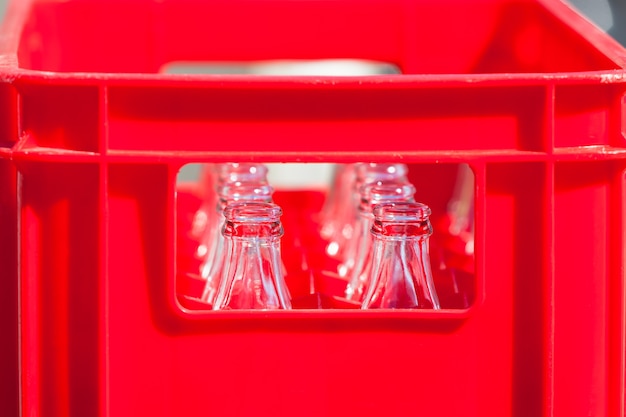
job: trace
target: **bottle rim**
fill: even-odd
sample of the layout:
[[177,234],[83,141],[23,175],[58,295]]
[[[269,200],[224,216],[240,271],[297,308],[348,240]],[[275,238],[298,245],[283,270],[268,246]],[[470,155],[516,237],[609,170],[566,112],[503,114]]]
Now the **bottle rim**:
[[276,204],[271,202],[251,201],[244,202],[232,202],[227,204],[224,208],[224,216],[226,221],[240,223],[261,223],[278,222],[283,213],[282,208]]
[[384,202],[386,203],[376,204],[373,208],[374,220],[385,223],[400,223],[421,222],[429,220],[432,213],[429,206],[420,202]]

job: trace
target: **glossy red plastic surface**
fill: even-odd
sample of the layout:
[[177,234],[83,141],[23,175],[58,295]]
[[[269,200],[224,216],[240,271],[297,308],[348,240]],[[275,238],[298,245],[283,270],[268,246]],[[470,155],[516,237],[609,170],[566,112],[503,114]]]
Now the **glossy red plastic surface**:
[[[275,415],[624,416],[625,363],[624,210],[626,155],[624,110],[626,51],[564,3],[556,0],[208,0],[13,0],[0,35],[0,306],[0,409],[5,416],[137,416]],[[333,279],[312,277],[317,289],[307,308],[273,312],[253,311],[204,312],[182,307],[176,298],[177,220],[176,174],[185,163],[236,161],[271,162],[407,162],[421,196],[438,213],[445,211],[445,195],[457,163],[469,163],[475,176],[475,297],[469,309],[434,311],[360,311],[331,296]],[[404,74],[350,77],[215,75],[173,75],[158,72],[171,62],[354,58],[394,63]],[[303,196],[277,193],[290,224],[300,224],[309,247],[315,244],[306,216],[321,204],[319,194],[303,192]],[[288,240],[288,227],[285,252],[299,254],[295,241]]]

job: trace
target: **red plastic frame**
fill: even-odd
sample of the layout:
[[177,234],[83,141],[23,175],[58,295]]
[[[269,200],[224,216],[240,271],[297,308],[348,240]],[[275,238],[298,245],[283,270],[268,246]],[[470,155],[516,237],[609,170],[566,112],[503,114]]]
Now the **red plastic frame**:
[[[6,336],[0,352],[0,407],[6,415],[79,416],[172,415],[315,415],[624,416],[625,366],[624,206],[626,157],[624,110],[626,51],[563,2],[552,0],[367,0],[57,1],[15,0],[10,5],[0,41],[0,331]],[[477,298],[470,309],[459,311],[359,311],[339,309],[188,314],[174,303],[176,174],[186,162],[266,161],[271,162],[405,162],[415,169],[469,163],[475,175]],[[175,75],[157,73],[166,64],[179,61],[246,61],[277,59],[359,58],[395,63],[404,74],[366,77],[326,77]]]

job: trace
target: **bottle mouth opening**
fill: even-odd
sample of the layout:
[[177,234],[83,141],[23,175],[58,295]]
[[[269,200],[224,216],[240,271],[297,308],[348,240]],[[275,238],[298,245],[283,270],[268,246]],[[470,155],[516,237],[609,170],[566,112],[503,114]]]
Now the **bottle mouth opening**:
[[380,204],[386,202],[394,202],[413,201],[413,199],[416,189],[414,185],[410,183],[392,181],[388,183],[384,182],[372,184],[365,184],[361,187],[362,203],[366,205],[370,211],[376,204]]
[[269,223],[278,222],[282,214],[282,210],[280,206],[270,202],[250,201],[245,202],[233,202],[226,205],[224,209],[224,214],[225,220],[229,222],[250,224],[263,223]]
[[385,203],[374,205],[373,211],[375,220],[384,223],[412,223],[423,222],[429,220],[431,213],[431,209],[425,204],[417,202],[387,202]]

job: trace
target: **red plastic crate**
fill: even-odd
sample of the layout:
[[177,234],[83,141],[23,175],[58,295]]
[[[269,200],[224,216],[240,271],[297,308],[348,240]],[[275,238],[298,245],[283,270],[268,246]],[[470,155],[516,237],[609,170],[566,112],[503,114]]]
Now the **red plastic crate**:
[[[12,1],[0,37],[0,332],[0,408],[7,416],[263,415],[624,416],[626,331],[624,206],[626,157],[624,111],[626,51],[564,3],[556,0],[211,0],[28,0]],[[475,177],[475,297],[469,309],[433,311],[357,311],[318,297],[323,309],[212,312],[182,308],[176,297],[176,173],[187,163],[230,161],[289,162],[407,162],[423,201],[440,212],[455,164],[469,163]],[[354,58],[397,64],[403,75],[332,77],[162,74],[158,71],[171,62]],[[283,207],[313,212],[321,200],[313,193],[297,196],[278,190]],[[311,224],[296,216],[288,219],[310,233]]]

